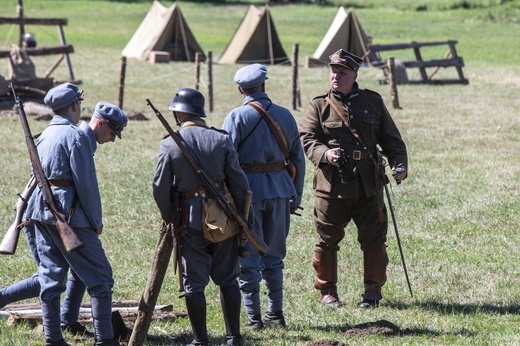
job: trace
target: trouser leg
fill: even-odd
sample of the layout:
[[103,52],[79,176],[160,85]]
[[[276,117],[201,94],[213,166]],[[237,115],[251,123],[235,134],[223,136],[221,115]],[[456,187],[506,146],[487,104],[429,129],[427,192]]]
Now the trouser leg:
[[244,291],[243,290],[242,295],[244,306],[248,316],[250,317],[258,315],[261,315],[261,311],[260,294],[258,290],[254,290],[256,291]]
[[337,291],[337,251],[331,250],[315,249],[313,262],[313,266],[316,272],[316,276],[314,281],[314,285],[316,289],[320,290],[321,294],[321,302],[324,304],[339,302]]
[[52,298],[41,300],[42,317],[43,327],[44,333],[46,340],[57,341],[63,339],[61,329],[60,318],[59,320],[60,312],[60,298],[61,297],[57,296]]
[[0,290],[0,308],[1,308],[11,303],[30,298],[35,298],[39,296],[40,289],[40,285],[38,279],[38,275],[36,274],[28,278],[17,282],[11,285]]
[[208,343],[208,339],[206,321],[206,301],[204,293],[187,293],[185,296],[185,300],[194,338],[194,345],[205,345]]
[[275,269],[263,270],[263,275],[265,283],[267,290],[267,297],[268,299],[267,312],[273,314],[279,311],[283,311],[283,276],[282,269]]
[[77,321],[79,316],[79,312],[86,288],[85,284],[78,278],[72,270],[67,282],[67,286],[64,300],[62,306],[61,318],[61,322],[68,325],[72,325]]
[[364,283],[365,293],[363,294],[363,298],[371,300],[381,300],[382,298],[381,290],[386,281],[386,269],[389,261],[386,250],[386,246],[383,244],[365,250],[363,251],[364,265]]
[[97,341],[111,339],[114,337],[112,325],[111,321],[112,309],[112,299],[111,295],[101,295],[91,294],[92,316],[96,339]]
[[235,339],[240,339],[240,318],[241,300],[241,296],[240,291],[238,286],[228,286],[230,287],[220,288],[220,298],[225,322],[226,330],[226,338],[228,341],[232,341]]

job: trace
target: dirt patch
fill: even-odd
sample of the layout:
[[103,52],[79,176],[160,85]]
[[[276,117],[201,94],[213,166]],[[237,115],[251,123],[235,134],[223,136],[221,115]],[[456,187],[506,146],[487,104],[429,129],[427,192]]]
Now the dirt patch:
[[375,322],[369,322],[357,325],[351,328],[348,328],[345,333],[349,336],[359,336],[379,334],[384,335],[396,335],[400,333],[400,328],[392,323],[388,321],[384,320],[380,320]]

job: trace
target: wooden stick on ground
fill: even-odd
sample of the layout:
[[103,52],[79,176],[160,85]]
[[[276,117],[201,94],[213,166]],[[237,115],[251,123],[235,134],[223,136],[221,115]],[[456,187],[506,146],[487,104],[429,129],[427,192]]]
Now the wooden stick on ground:
[[139,303],[138,313],[128,345],[131,346],[138,346],[142,345],[147,334],[152,318],[153,313],[160,291],[165,275],[171,256],[173,248],[173,236],[172,231],[164,223],[161,227],[160,235],[156,247],[152,266],[144,292]]

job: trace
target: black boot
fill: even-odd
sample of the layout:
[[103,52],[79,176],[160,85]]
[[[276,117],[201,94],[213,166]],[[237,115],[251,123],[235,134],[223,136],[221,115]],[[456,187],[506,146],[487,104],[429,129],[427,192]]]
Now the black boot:
[[220,289],[220,297],[226,328],[226,345],[234,345],[238,346],[242,345],[240,330],[240,322],[241,300],[241,294],[238,285],[227,287]]
[[62,331],[66,331],[74,335],[81,336],[89,337],[93,338],[95,334],[90,331],[84,326],[77,321],[76,322],[72,324],[68,324],[62,323],[61,326]]
[[56,341],[46,340],[45,346],[70,346],[70,344],[66,343],[64,339],[63,339]]
[[96,341],[94,344],[94,346],[120,346],[120,344],[117,340],[113,339],[103,339],[105,340]]
[[192,344],[195,345],[208,345],[208,339],[206,321],[206,302],[204,293],[187,293],[185,296],[186,305],[194,337]]

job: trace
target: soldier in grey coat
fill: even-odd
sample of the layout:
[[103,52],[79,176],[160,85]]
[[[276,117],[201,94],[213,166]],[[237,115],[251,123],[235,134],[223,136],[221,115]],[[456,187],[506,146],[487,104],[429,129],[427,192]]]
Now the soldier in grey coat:
[[300,125],[300,134],[306,155],[315,167],[314,185],[315,197],[314,220],[318,237],[313,260],[313,264],[316,274],[314,285],[321,293],[321,302],[326,305],[336,307],[341,305],[337,291],[337,253],[340,248],[339,244],[345,235],[344,229],[351,220],[357,227],[357,238],[363,253],[364,267],[364,291],[359,308],[370,308],[378,306],[382,296],[381,290],[386,281],[386,269],[389,262],[385,246],[388,226],[386,209],[383,200],[383,188],[377,151],[378,145],[387,156],[395,179],[398,183],[407,177],[407,151],[398,129],[379,94],[369,90],[359,88],[356,78],[362,59],[341,49],[330,56],[330,77],[331,89],[313,98]]
[[[251,249],[249,258],[240,258],[241,265],[240,284],[243,299],[248,318],[247,325],[256,331],[262,329],[265,323],[285,327],[286,323],[283,311],[283,279],[284,259],[286,255],[286,240],[289,233],[291,213],[298,209],[302,200],[305,166],[305,158],[300,140],[297,123],[289,110],[272,102],[265,90],[265,82],[267,78],[267,68],[260,64],[252,64],[240,68],[236,73],[234,78],[240,93],[244,98],[241,106],[231,110],[224,120],[223,129],[229,133],[234,145],[238,152],[241,166],[246,173],[252,192],[252,208],[254,212],[254,230],[269,247],[267,254],[263,257]],[[263,117],[251,104],[262,107],[278,125],[283,133],[288,158],[284,158],[284,153]],[[260,286],[262,279],[267,289],[267,313],[262,317]],[[286,167],[289,162],[294,166],[294,178],[289,172]]]
[[[128,119],[125,113],[116,106],[106,102],[99,102],[96,106],[92,117],[89,123],[83,121],[79,124],[79,128],[88,136],[93,156],[97,149],[97,144],[103,144],[109,142],[113,142],[117,136],[121,139],[121,132],[127,124]],[[67,331],[74,335],[78,335],[94,337],[94,334],[86,329],[83,325],[78,322],[79,312],[86,288],[85,284],[81,280],[72,270],[67,283],[64,301],[61,310],[61,327],[63,331]],[[21,300],[38,297],[40,292],[40,284],[38,278],[38,273],[26,279],[21,280],[9,286],[0,289],[0,308],[4,306]],[[29,248],[36,263],[39,264],[40,261],[36,246],[34,223],[29,221],[24,230]],[[24,212],[31,214],[30,209]]]
[[114,283],[111,266],[106,256],[99,237],[103,230],[101,201],[93,156],[92,145],[88,135],[77,126],[81,113],[82,93],[75,84],[65,83],[50,90],[43,101],[53,109],[54,115],[49,125],[42,133],[38,141],[37,148],[43,170],[51,188],[58,210],[65,215],[70,215],[69,223],[85,246],[67,253],[57,230],[54,218],[44,202],[42,191],[37,188],[29,198],[24,218],[29,218],[34,221],[36,247],[39,257],[38,280],[40,284],[40,295],[44,332],[47,346],[68,346],[62,337],[60,321],[60,295],[66,290],[67,274],[70,268],[87,288],[91,302],[96,346],[114,346],[119,344],[114,338],[111,321],[112,289]]
[[[185,292],[185,299],[194,337],[191,346],[198,345],[204,346],[209,344],[206,322],[206,301],[204,291],[210,279],[219,286],[226,331],[226,345],[243,345],[240,330],[240,312],[241,298],[237,279],[239,274],[238,249],[238,239],[236,235],[218,242],[213,242],[205,238],[202,229],[202,200],[212,197],[173,139],[168,135],[161,141],[153,186],[153,194],[163,220],[167,224],[175,223],[177,217],[182,219],[179,223],[183,231],[176,234],[180,247],[182,262],[183,287]],[[205,124],[204,97],[199,91],[188,88],[178,90],[169,107],[172,111],[180,129],[178,133],[185,146],[201,169],[206,172],[223,194],[228,188],[239,212],[243,210],[246,194],[249,188],[246,177],[239,165],[237,153],[229,137],[224,131],[209,127]],[[174,203],[171,198],[171,191],[174,186],[182,198],[182,216],[174,214]]]

